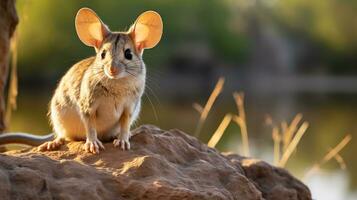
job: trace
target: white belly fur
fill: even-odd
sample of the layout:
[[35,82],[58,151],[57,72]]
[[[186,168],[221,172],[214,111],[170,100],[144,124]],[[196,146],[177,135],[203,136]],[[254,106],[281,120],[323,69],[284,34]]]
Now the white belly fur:
[[102,135],[107,134],[111,134],[110,132],[118,125],[119,121],[120,118],[127,103],[128,102],[122,101],[116,102],[112,99],[108,97],[104,97],[99,101],[101,102],[98,106],[96,114],[96,128],[99,139]]
[[[108,139],[119,131],[118,127],[120,118],[123,112],[125,106],[129,104],[133,104],[134,99],[130,99],[131,102],[127,102],[124,100],[120,101],[116,101],[109,97],[102,97],[98,102],[96,113],[96,127],[98,139],[102,140],[104,139]],[[60,109],[56,108],[52,108],[51,116],[56,134],[60,137],[65,138],[69,140],[86,140],[86,132],[82,121],[79,112],[79,108],[75,105],[71,105],[73,106],[61,107]],[[136,119],[140,110],[140,103],[135,109],[134,113],[133,111],[132,121]]]

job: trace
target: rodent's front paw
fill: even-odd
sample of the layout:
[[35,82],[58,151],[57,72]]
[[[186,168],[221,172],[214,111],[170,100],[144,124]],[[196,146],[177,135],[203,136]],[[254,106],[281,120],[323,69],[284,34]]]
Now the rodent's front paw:
[[93,141],[87,139],[86,142],[83,147],[86,152],[89,152],[95,154],[99,153],[100,149],[105,149],[101,141],[97,139]]
[[130,145],[129,138],[130,134],[128,133],[126,134],[120,134],[117,139],[114,140],[113,143],[115,147],[119,147],[118,146],[123,150],[128,150],[130,149]]

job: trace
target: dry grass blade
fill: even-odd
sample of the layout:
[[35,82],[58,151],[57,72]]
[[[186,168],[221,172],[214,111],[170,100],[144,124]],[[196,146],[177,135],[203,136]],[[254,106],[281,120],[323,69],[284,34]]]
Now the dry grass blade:
[[205,121],[209,112],[211,109],[216,99],[221,92],[222,91],[225,79],[222,77],[220,77],[217,83],[208,100],[201,113],[199,121],[194,135],[197,137],[199,136],[200,132]]
[[351,135],[347,135],[342,141],[327,153],[324,157],[321,162],[321,165],[327,162],[337,155],[350,141],[352,138],[352,136]]
[[278,166],[280,167],[284,167],[286,164],[292,153],[296,148],[299,142],[303,135],[306,131],[309,125],[307,122],[304,122],[300,127],[297,132],[296,134],[290,143],[287,147],[283,154],[281,159],[279,162]]
[[341,169],[344,170],[348,167],[347,166],[344,160],[341,155],[337,154],[334,156],[334,158],[338,163],[339,164]]
[[340,151],[351,141],[352,137],[351,135],[346,135],[341,141],[341,142],[332,149],[328,151],[328,152],[319,163],[315,164],[310,170],[308,170],[304,177],[304,179],[305,179],[315,172],[316,172],[316,168],[320,169],[322,165],[326,163],[332,159],[334,157],[339,164],[342,170],[346,168],[346,165],[343,159],[339,154]]
[[318,164],[314,164],[312,168],[306,173],[305,174],[303,178],[304,180],[308,179],[306,178],[309,177],[314,173],[316,173],[320,171],[320,166]]
[[285,121],[284,120],[281,124],[281,131],[282,133],[286,133],[287,132],[289,127],[287,122]]
[[17,105],[16,101],[18,93],[18,83],[17,70],[18,50],[18,33],[16,30],[15,32],[12,39],[11,40],[11,45],[10,49],[11,53],[11,66],[10,83],[8,92],[8,96],[6,112],[5,123],[8,125],[10,122],[12,110],[16,110]]
[[243,156],[250,156],[249,145],[249,140],[248,136],[247,127],[245,121],[240,117],[236,115],[233,118],[233,122],[234,120],[239,127],[240,127],[241,131],[242,140],[243,152]]
[[266,114],[264,118],[264,124],[267,126],[273,126],[273,120],[271,116],[267,114]]
[[242,92],[235,92],[234,91],[233,96],[235,100],[238,111],[239,117],[241,117],[245,122],[246,118],[244,104],[244,93]]
[[232,94],[235,100],[238,111],[238,116],[234,116],[233,120],[238,124],[241,130],[242,137],[243,153],[244,156],[250,156],[249,143],[248,133],[246,121],[246,117],[244,105],[244,93],[240,92],[241,93],[236,92]]
[[297,129],[298,125],[302,118],[303,117],[300,113],[295,116],[290,125],[283,133],[283,149],[285,152],[292,139],[294,134]]
[[230,114],[226,114],[219,126],[211,138],[208,143],[208,146],[214,148],[219,141],[223,135],[224,132],[228,126],[232,118],[232,115]]
[[200,104],[196,103],[193,103],[192,107],[199,113],[201,114],[203,110],[203,108]]
[[276,127],[275,126],[272,130],[272,136],[274,143],[274,165],[278,165],[280,158],[280,150],[281,136],[279,132],[279,129]]

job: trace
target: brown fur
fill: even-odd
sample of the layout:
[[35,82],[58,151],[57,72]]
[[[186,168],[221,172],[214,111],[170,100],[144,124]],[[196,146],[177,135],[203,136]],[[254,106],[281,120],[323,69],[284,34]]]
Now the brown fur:
[[[60,82],[50,103],[50,120],[56,135],[56,140],[43,145],[39,148],[51,149],[56,147],[63,143],[63,140],[88,140],[86,126],[83,118],[90,118],[89,123],[92,123],[95,135],[99,140],[107,140],[121,137],[128,142],[130,126],[138,116],[140,105],[140,99],[144,91],[145,85],[145,66],[142,60],[141,55],[134,51],[133,56],[134,68],[139,69],[136,74],[127,76],[117,79],[109,79],[105,74],[104,70],[105,66],[101,69],[102,62],[100,56],[92,57],[83,60],[74,65],[63,77]],[[112,54],[111,60],[117,59],[113,55],[122,56],[123,46],[135,49],[132,41],[126,33],[113,33],[106,38],[99,52],[105,48],[111,50],[106,54]],[[118,35],[121,37],[117,45],[119,47],[114,47],[115,40]]]
[[49,115],[55,134],[55,139],[39,146],[40,150],[50,150],[59,147],[66,140],[86,140],[84,147],[87,152],[97,153],[104,147],[101,141],[114,138],[114,146],[119,146],[123,149],[130,149],[130,127],[139,115],[142,95],[145,87],[146,68],[142,58],[143,49],[154,47],[161,39],[163,25],[160,15],[153,11],[147,11],[140,15],[128,32],[111,32],[94,11],[88,8],[83,8],[78,11],[75,22],[77,34],[82,42],[87,45],[95,48],[97,55],[83,60],[74,65],[62,78],[51,101]]

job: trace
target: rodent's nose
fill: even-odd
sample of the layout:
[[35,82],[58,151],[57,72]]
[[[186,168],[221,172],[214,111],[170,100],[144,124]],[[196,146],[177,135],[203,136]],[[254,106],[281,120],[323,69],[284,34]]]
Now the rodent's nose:
[[109,69],[110,74],[115,75],[117,74],[119,70],[118,71],[118,67],[114,67],[112,65]]

